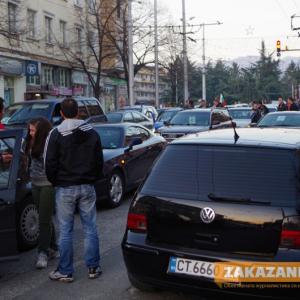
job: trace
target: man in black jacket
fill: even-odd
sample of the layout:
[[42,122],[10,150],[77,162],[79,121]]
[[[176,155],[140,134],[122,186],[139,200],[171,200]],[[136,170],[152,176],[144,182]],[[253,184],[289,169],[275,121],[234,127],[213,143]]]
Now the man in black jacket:
[[88,275],[90,279],[96,278],[102,273],[100,266],[99,241],[96,222],[96,196],[94,188],[94,183],[101,178],[103,166],[103,156],[100,138],[90,125],[78,119],[78,103],[73,99],[65,99],[61,104],[61,114],[64,120],[61,125],[51,131],[46,142],[44,158],[45,158],[45,169],[48,180],[56,187],[56,212],[60,230],[59,243],[60,261],[57,269],[49,274],[50,279],[60,281],[69,282],[73,281],[73,231],[74,215],[77,204],[84,232],[85,256],[85,262],[88,269]]

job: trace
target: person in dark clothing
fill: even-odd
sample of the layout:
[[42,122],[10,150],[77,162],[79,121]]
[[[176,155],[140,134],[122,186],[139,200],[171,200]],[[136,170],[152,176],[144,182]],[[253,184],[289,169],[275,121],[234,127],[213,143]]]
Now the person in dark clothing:
[[287,110],[290,111],[298,111],[299,109],[296,103],[295,104],[295,100],[291,97],[289,97],[287,103]]
[[5,129],[5,127],[1,122],[2,119],[4,114],[4,103],[5,103],[4,99],[0,97],[0,129]]
[[268,114],[269,112],[269,110],[266,105],[264,105],[262,101],[259,101],[258,104],[258,108],[260,112],[261,116],[262,117]]
[[52,217],[54,210],[54,190],[52,184],[47,179],[44,168],[44,160],[43,155],[45,143],[48,135],[52,128],[51,122],[44,118],[31,119],[28,125],[26,137],[22,147],[29,163],[29,173],[32,185],[32,192],[33,198],[39,213],[39,232],[38,255],[35,268],[40,269],[46,268],[48,264],[48,260],[58,256],[57,249],[54,225],[52,221]]
[[253,101],[252,104],[252,110],[251,119],[251,123],[258,123],[262,116],[261,115],[260,109],[259,108],[257,102]]
[[78,119],[78,104],[73,98],[67,98],[61,104],[61,114],[64,120],[58,127],[50,132],[45,148],[45,167],[47,178],[56,188],[56,212],[60,230],[59,239],[59,243],[60,261],[57,269],[49,274],[49,278],[56,281],[73,282],[73,243],[72,245],[74,216],[77,204],[84,231],[85,257],[85,262],[88,269],[88,278],[93,279],[99,277],[102,273],[100,265],[99,240],[96,221],[96,196],[94,186],[95,182],[102,178],[103,160],[102,146],[100,138],[92,126]]
[[281,95],[280,97],[279,95],[278,100],[278,105],[277,110],[280,111],[285,111],[287,110],[287,106],[284,101]]
[[216,108],[223,107],[221,101],[220,103],[220,98],[215,98],[213,102],[213,108]]

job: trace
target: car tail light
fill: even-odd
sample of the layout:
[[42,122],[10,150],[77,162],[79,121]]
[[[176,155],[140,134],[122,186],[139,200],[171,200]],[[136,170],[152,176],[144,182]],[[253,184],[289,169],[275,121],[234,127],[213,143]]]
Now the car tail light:
[[127,227],[128,229],[137,231],[146,232],[147,230],[147,220],[145,215],[141,214],[135,214],[129,213],[128,216],[127,223]]
[[292,216],[284,218],[282,226],[281,238],[281,242],[280,246],[283,247],[293,249],[300,249],[300,217],[298,216]]
[[300,249],[300,230],[282,230],[281,237],[281,246],[283,247],[296,249]]

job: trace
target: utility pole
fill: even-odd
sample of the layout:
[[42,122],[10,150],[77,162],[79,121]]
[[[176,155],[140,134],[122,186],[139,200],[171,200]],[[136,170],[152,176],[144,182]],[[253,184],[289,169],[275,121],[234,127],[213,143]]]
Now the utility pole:
[[182,14],[183,32],[183,64],[184,82],[184,103],[185,105],[185,101],[189,99],[189,95],[188,78],[188,69],[187,50],[187,42],[186,23],[186,15],[185,4],[185,0],[182,0]]
[[159,75],[158,56],[158,28],[157,9],[157,0],[154,0],[154,19],[155,37],[155,104],[158,109],[160,104],[159,101]]
[[132,0],[128,0],[128,63],[129,83],[129,104],[130,106],[134,105],[134,73],[133,54],[133,34],[132,29],[133,31],[132,11]]
[[205,43],[205,28],[206,26],[210,26],[221,25],[222,23],[218,21],[214,23],[203,23],[201,24],[202,28],[202,66],[202,99],[207,100],[206,97],[206,62]]

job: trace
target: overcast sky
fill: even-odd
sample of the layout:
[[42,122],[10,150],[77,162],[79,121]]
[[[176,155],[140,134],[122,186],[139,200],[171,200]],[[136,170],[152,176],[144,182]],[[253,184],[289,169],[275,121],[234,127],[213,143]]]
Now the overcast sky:
[[[224,23],[220,26],[211,26],[206,28],[207,44],[207,56],[212,59],[230,59],[242,56],[257,55],[262,39],[266,41],[266,46],[269,52],[275,51],[276,47],[276,40],[280,38],[283,46],[287,45],[291,48],[300,48],[300,38],[295,37],[298,32],[291,31],[290,19],[291,15],[296,14],[300,15],[300,0],[186,0],[187,19],[195,17],[188,23],[193,24],[198,24],[204,22],[210,22],[219,21]],[[180,25],[180,21],[182,14],[182,0],[158,0],[159,6],[169,13],[174,22]],[[190,36],[198,40],[197,44],[191,43],[189,46],[194,60],[200,61],[202,53],[201,46],[201,34],[199,33]],[[282,55],[285,56],[300,56],[300,52],[290,52]]]

